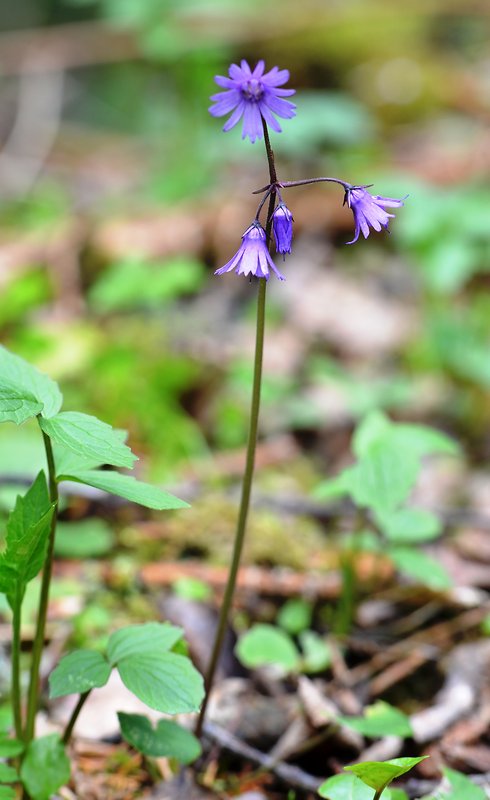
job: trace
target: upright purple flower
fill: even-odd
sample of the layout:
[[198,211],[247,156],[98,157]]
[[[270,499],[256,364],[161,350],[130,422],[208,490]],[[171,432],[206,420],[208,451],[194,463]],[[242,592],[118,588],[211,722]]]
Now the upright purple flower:
[[292,225],[293,217],[291,212],[282,201],[277,207],[273,213],[272,219],[273,223],[273,229],[277,252],[283,254],[283,261],[285,253],[291,253],[293,229]]
[[242,237],[242,243],[238,251],[229,262],[219,269],[214,272],[217,276],[236,269],[236,274],[251,275],[268,280],[270,267],[280,280],[285,280],[284,276],[278,271],[270,256],[266,242],[266,234],[259,222],[254,221],[245,232]]
[[369,237],[369,226],[378,232],[383,228],[388,229],[389,219],[395,217],[395,215],[387,212],[385,208],[396,208],[404,205],[404,199],[396,199],[375,195],[371,195],[364,187],[356,186],[347,186],[344,198],[344,205],[347,204],[353,212],[355,225],[355,234],[353,239],[346,244],[355,243],[358,239],[361,230],[365,238]]
[[233,63],[229,68],[229,78],[222,76],[215,76],[215,82],[228,91],[216,93],[210,97],[214,104],[208,109],[212,116],[219,117],[233,112],[222,129],[226,132],[236,125],[243,116],[242,138],[248,137],[252,143],[263,136],[261,116],[275,132],[282,132],[275,115],[288,120],[296,115],[295,104],[280,98],[293,95],[295,90],[278,88],[289,80],[289,70],[281,70],[276,66],[264,75],[265,64],[261,59],[252,71],[246,60],[241,60],[241,67]]

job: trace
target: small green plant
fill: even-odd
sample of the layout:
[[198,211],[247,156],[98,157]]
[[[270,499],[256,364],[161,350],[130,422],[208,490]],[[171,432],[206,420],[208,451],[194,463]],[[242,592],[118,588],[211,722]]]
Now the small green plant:
[[378,550],[389,556],[399,570],[435,590],[449,588],[451,581],[443,567],[419,548],[420,544],[436,539],[442,532],[441,520],[430,511],[410,505],[408,500],[418,478],[424,457],[440,454],[454,455],[458,453],[457,445],[446,435],[432,428],[416,424],[394,423],[378,410],[364,418],[353,435],[353,451],[357,461],[334,478],[324,482],[317,487],[316,496],[323,499],[349,497],[360,510],[358,530],[346,540],[346,556],[343,570],[351,569],[358,551],[363,549]]
[[[287,601],[282,607],[277,616],[277,625],[260,623],[254,625],[240,638],[236,648],[237,655],[242,664],[250,668],[255,668],[271,664],[278,666],[286,673],[316,673],[324,671],[331,664],[331,653],[328,643],[321,635],[310,629],[313,608],[311,604],[301,598],[294,598]],[[296,643],[293,637],[298,637]]]
[[361,762],[344,768],[351,774],[342,774],[331,777],[320,786],[319,795],[327,800],[346,800],[350,798],[354,800],[401,800],[407,800],[407,794],[403,791],[398,789],[386,790],[392,781],[409,771],[427,756],[409,758],[399,758],[386,761],[375,761]]
[[[62,737],[57,734],[35,738],[35,721],[40,699],[40,667],[44,644],[59,502],[59,483],[63,481],[82,483],[117,495],[152,509],[180,509],[188,505],[165,491],[114,470],[100,469],[106,466],[132,468],[136,457],[125,443],[125,434],[96,418],[82,413],[61,410],[62,396],[57,384],[22,359],[0,347],[0,422],[12,422],[17,425],[36,417],[44,444],[47,470],[41,470],[25,494],[19,495],[8,518],[4,550],[0,555],[0,591],[5,594],[12,613],[12,668],[11,695],[14,737],[7,728],[0,735],[0,754],[6,758],[15,759],[15,765],[0,764],[0,798],[15,797],[11,784],[21,783],[25,797],[35,800],[48,800],[70,777],[70,763],[65,750],[77,718],[90,692],[106,683],[113,669],[117,669],[125,686],[149,707],[170,715],[198,710],[204,694],[202,678],[182,650],[182,630],[171,625],[154,623],[132,626],[114,632],[109,638],[106,650],[78,650],[65,656],[49,677],[51,698],[77,693],[80,697]],[[120,714],[123,737],[146,755],[168,755],[187,763],[198,755],[200,746],[193,736],[173,722],[162,720],[154,731],[147,719],[140,715]],[[28,585],[42,570],[42,577],[35,634],[31,657],[30,680],[25,703],[21,689],[21,627],[23,603]]]

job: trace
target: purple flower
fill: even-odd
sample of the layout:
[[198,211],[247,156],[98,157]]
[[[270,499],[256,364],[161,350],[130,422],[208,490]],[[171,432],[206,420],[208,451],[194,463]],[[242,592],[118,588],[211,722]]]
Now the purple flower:
[[264,74],[265,65],[263,60],[259,61],[252,72],[247,61],[241,60],[241,67],[233,63],[229,69],[229,78],[215,75],[215,83],[227,90],[213,95],[209,98],[215,103],[208,109],[212,116],[219,117],[233,112],[222,129],[226,132],[236,125],[243,116],[242,138],[248,137],[252,143],[263,136],[261,116],[275,132],[282,132],[275,115],[288,120],[296,115],[295,105],[281,98],[293,95],[296,90],[276,88],[289,81],[289,71],[276,67]]
[[271,268],[280,280],[285,280],[284,276],[278,271],[272,260],[267,247],[266,240],[266,234],[259,222],[254,221],[245,232],[242,237],[242,243],[238,251],[229,262],[215,272],[217,276],[231,271],[236,268],[236,274],[251,275],[268,280],[269,276],[269,268]]
[[285,253],[291,253],[293,229],[292,223],[293,219],[291,212],[284,203],[281,202],[274,211],[272,216],[273,224],[273,229],[277,252],[283,254],[283,260]]
[[346,244],[354,244],[358,239],[361,230],[365,238],[369,237],[369,226],[375,230],[380,231],[382,227],[388,230],[389,219],[395,217],[395,215],[387,212],[385,208],[399,207],[404,205],[404,199],[396,199],[375,195],[371,195],[364,187],[354,186],[347,186],[345,192],[344,201],[353,211],[355,226],[355,234],[353,239]]

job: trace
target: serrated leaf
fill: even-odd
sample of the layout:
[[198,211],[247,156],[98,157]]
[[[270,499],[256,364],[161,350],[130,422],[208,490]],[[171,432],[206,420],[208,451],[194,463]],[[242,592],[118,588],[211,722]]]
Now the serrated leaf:
[[0,422],[11,421],[18,425],[35,416],[41,412],[43,408],[43,404],[36,400],[32,393],[25,389],[10,386],[5,382],[0,380]]
[[22,781],[33,800],[49,800],[55,792],[70,779],[70,763],[58,734],[52,734],[34,740],[28,746],[20,771]]
[[405,738],[411,737],[413,734],[409,719],[405,714],[382,700],[377,702],[366,708],[364,716],[360,717],[339,716],[339,722],[353,729],[365,736],[375,738],[389,735],[398,736]]
[[14,783],[18,781],[19,777],[18,773],[16,769],[4,763],[0,763],[0,782],[5,783]]
[[128,657],[118,661],[117,666],[121,679],[128,689],[151,708],[166,714],[174,714],[198,711],[204,695],[203,679],[192,664],[189,658],[169,652],[164,652],[159,654],[151,654],[147,653]]
[[[319,787],[318,791],[319,795],[327,800],[373,800],[373,790],[353,774],[339,774],[328,779]],[[391,800],[390,795],[390,790],[386,790],[382,796],[382,800]]]
[[386,761],[367,761],[345,767],[344,769],[353,773],[366,784],[377,791],[383,790],[386,786],[394,780],[407,772],[428,756],[408,758],[399,758]]
[[272,625],[266,624],[256,624],[239,639],[235,650],[240,661],[249,668],[255,668],[270,664],[275,664],[281,667],[287,672],[295,671],[300,665],[300,655],[290,636],[284,631]]
[[108,642],[107,651],[108,658],[111,664],[115,665],[123,659],[130,657],[149,654],[153,655],[169,651],[183,636],[183,629],[167,623],[148,622],[144,624],[128,626],[118,630],[111,634]]
[[118,712],[118,716],[122,734],[125,740],[137,750],[145,755],[153,757],[167,757],[174,758],[183,764],[192,763],[201,753],[201,746],[198,740],[192,733],[176,723],[168,720],[160,720],[155,729],[148,718],[143,715]]
[[435,590],[446,590],[452,586],[452,582],[451,578],[443,566],[435,559],[423,552],[414,548],[397,546],[398,547],[390,547],[387,552],[395,564],[398,569],[411,577],[419,583]]
[[134,461],[138,459],[123,442],[111,426],[93,416],[77,412],[62,412],[49,419],[40,418],[40,425],[43,431],[55,442],[72,451],[83,458],[96,459],[101,463],[122,467],[132,468]]
[[35,368],[22,358],[11,353],[0,345],[0,385],[8,384],[10,386],[14,386],[29,393],[42,407],[40,413],[46,418],[54,416],[60,410],[63,398],[58,386],[55,382]]
[[100,688],[106,684],[112,671],[112,667],[100,652],[88,650],[77,650],[63,657],[59,664],[49,676],[50,698],[54,698],[76,693],[83,693],[95,688]]
[[[105,462],[99,458],[94,456],[90,457],[85,456],[79,452],[75,452],[60,444],[53,442],[53,447],[57,476],[65,474],[71,474],[74,472],[90,470],[103,466]],[[127,440],[127,431],[113,428],[113,434],[124,444]]]
[[393,542],[408,543],[414,543],[428,541],[435,539],[442,533],[442,524],[436,515],[424,509],[414,508],[403,508],[395,511],[390,514],[382,515],[378,517],[378,522],[385,536]]
[[159,488],[137,480],[131,476],[125,475],[113,471],[86,470],[88,471],[78,471],[71,474],[63,474],[59,476],[59,480],[73,481],[89,485],[152,509],[159,510],[169,510],[189,507],[188,503]]
[[26,584],[36,576],[43,566],[54,508],[50,503],[44,473],[40,472],[33,484],[24,496],[19,496],[7,522],[6,548],[0,556],[0,591],[6,593],[12,605],[11,596],[18,591],[22,594]]
[[17,739],[13,738],[9,738],[5,736],[0,736],[0,758],[10,758],[16,756],[20,754],[24,751],[25,746],[23,742]]
[[483,788],[476,785],[465,775],[457,771],[443,767],[442,771],[445,777],[449,782],[451,788],[449,794],[444,794],[444,800],[473,800],[484,800],[487,796]]

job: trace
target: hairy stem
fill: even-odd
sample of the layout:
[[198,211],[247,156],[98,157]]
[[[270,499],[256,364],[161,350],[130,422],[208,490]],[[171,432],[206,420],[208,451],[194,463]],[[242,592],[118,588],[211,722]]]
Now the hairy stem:
[[44,432],[42,432],[48,467],[48,476],[50,501],[56,505],[52,518],[48,543],[47,553],[43,571],[36,629],[33,647],[28,695],[26,728],[25,738],[28,743],[34,736],[35,720],[39,702],[39,674],[45,634],[50,585],[52,574],[54,545],[57,519],[58,490],[52,446],[50,439]]
[[21,601],[17,591],[13,611],[13,627],[12,650],[11,683],[12,702],[15,730],[16,737],[22,740],[23,734],[21,703],[20,670],[21,629]]
[[77,703],[68,722],[65,730],[63,736],[62,740],[65,745],[69,743],[70,738],[79,715],[91,691],[90,688],[89,690],[81,694]]
[[[210,660],[205,677],[205,697],[197,721],[195,731],[197,737],[201,735],[211,691],[214,681],[217,666],[222,647],[234,594],[245,536],[249,509],[255,461],[260,403],[265,325],[265,310],[267,281],[259,278],[258,285],[256,333],[253,381],[250,420],[247,445],[246,462],[231,564],[220,612],[217,629]],[[274,155],[271,147],[266,123],[262,119],[271,184],[275,184],[277,180],[274,161]],[[272,213],[274,209],[276,193],[273,187],[270,192],[266,230],[267,239],[269,243],[272,224]]]

